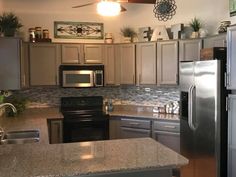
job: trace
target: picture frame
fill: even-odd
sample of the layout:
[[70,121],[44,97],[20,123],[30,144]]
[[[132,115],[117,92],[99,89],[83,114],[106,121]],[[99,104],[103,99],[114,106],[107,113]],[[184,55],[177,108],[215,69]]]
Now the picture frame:
[[54,36],[55,38],[72,39],[103,39],[104,37],[104,27],[103,23],[85,22],[77,22],[59,21],[54,21]]
[[236,0],[229,0],[229,5],[230,17],[235,16],[236,14]]

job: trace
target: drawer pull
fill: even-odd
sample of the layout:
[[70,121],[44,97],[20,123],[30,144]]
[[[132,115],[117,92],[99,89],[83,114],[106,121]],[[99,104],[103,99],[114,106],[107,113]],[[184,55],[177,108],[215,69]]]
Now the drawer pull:
[[129,125],[140,125],[140,123],[132,122],[130,122]]
[[176,129],[176,126],[165,125],[164,127],[167,128]]

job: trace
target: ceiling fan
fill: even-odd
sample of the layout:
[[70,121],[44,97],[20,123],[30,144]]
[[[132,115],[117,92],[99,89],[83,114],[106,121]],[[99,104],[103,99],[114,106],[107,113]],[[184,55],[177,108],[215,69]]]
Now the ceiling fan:
[[123,12],[128,10],[119,3],[140,3],[151,4],[155,4],[156,0],[95,0],[89,3],[82,4],[80,5],[74,6],[71,8],[79,8],[88,6],[98,3],[98,4],[103,2],[114,3],[119,5],[119,12]]

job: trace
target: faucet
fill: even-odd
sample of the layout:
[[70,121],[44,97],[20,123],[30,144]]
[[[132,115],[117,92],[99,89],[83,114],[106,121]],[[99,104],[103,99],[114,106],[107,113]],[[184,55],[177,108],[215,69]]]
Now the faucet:
[[9,106],[15,114],[16,112],[17,114],[17,110],[13,104],[9,103],[3,103],[1,104],[0,105],[0,109],[6,106]]

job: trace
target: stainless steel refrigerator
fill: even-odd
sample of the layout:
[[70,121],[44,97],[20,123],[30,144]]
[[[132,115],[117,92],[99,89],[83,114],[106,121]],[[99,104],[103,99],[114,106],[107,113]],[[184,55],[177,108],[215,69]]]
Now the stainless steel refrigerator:
[[225,107],[227,92],[224,86],[224,71],[226,66],[224,60],[210,60],[208,61],[186,62],[180,62],[179,72],[180,76],[180,148],[181,154],[189,159],[189,164],[181,169],[181,177],[227,177],[227,115]]

